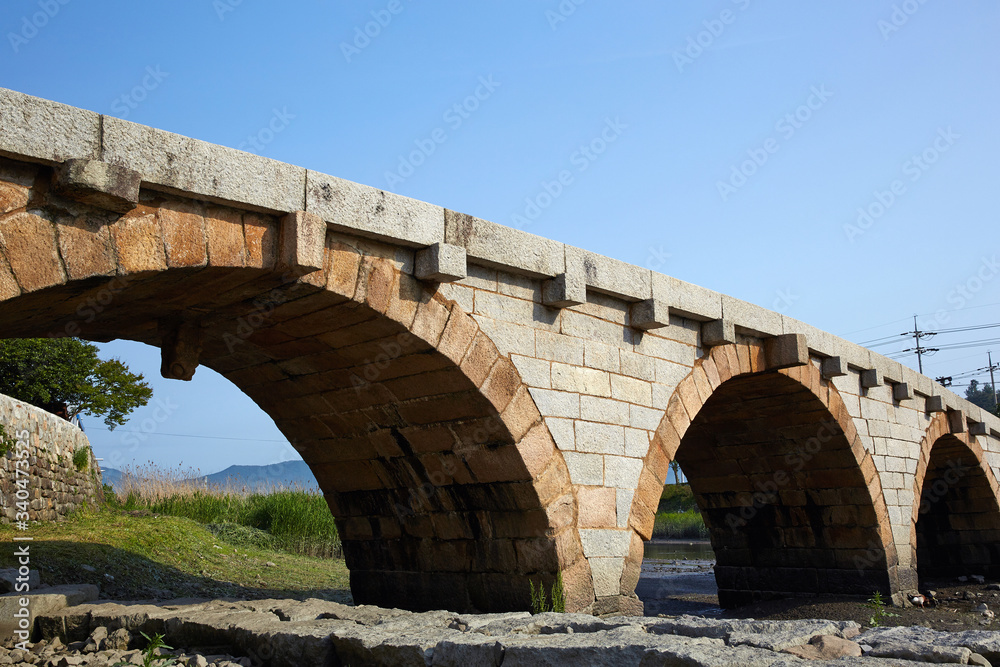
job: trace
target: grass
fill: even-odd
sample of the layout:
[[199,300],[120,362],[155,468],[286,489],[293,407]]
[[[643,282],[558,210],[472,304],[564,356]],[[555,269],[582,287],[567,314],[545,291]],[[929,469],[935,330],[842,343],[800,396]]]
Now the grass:
[[709,535],[689,485],[685,484],[666,485],[662,493],[654,524],[653,533],[653,538],[698,539],[706,539]]
[[150,465],[141,468],[124,470],[118,493],[109,500],[114,507],[128,511],[146,510],[155,513],[188,518],[210,527],[211,532],[244,546],[286,550],[292,553],[336,559],[342,555],[342,547],[333,517],[323,496],[317,492],[296,488],[272,487],[265,492],[255,492],[245,488],[209,486],[192,480],[199,477],[197,471],[178,469],[166,470]]
[[[32,567],[37,567],[45,584],[92,583],[101,587],[103,597],[115,599],[137,599],[189,597],[238,597],[242,598],[315,597],[345,601],[350,600],[348,571],[343,560],[318,558],[230,543],[193,519],[152,514],[147,511],[128,512],[107,508],[76,513],[67,520],[33,525],[26,534],[32,536],[31,551]],[[0,567],[16,566],[12,550],[4,550],[0,555]],[[12,526],[0,526],[0,539],[10,541],[17,532]],[[92,573],[81,564],[94,568]]]

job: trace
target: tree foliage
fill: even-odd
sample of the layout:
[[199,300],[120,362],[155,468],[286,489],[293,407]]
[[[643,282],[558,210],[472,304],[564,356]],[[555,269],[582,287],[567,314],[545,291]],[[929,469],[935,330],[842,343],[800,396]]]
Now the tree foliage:
[[139,374],[133,374],[119,359],[101,360],[96,345],[73,338],[51,338],[47,339],[14,339],[0,340],[0,392],[49,411],[63,405],[67,405],[69,417],[84,413],[103,418],[110,430],[123,424],[134,409],[147,404],[152,395],[152,390]]
[[965,392],[965,398],[974,404],[995,414],[999,414],[996,401],[996,397],[992,384],[987,383],[980,385],[977,380],[971,380]]

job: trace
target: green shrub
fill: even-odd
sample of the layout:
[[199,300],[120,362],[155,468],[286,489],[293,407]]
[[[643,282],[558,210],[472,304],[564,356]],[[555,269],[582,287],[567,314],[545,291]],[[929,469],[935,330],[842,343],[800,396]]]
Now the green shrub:
[[653,531],[653,538],[669,538],[702,539],[709,537],[708,530],[700,513],[696,508],[685,511],[672,513],[662,512],[656,515]]
[[531,601],[531,611],[533,615],[550,611],[564,613],[566,604],[565,593],[561,572],[557,574],[556,579],[551,588],[551,600],[546,597],[544,584],[541,581],[536,589],[534,582],[529,579],[529,585]]
[[89,467],[90,459],[90,446],[77,448],[74,452],[72,459],[73,464],[77,471],[84,471]]
[[0,425],[0,457],[6,456],[6,455],[16,444],[16,439],[9,436],[3,425]]
[[687,484],[669,484],[664,487],[658,507],[658,512],[664,512],[671,513],[684,512],[693,509],[697,510],[697,505],[692,492],[691,487]]

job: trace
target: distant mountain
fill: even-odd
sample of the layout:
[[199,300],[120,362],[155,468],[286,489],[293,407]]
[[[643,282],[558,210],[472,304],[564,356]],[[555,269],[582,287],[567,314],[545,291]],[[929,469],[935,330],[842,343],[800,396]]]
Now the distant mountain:
[[[318,489],[318,485],[312,472],[304,461],[298,460],[266,465],[233,465],[219,472],[193,479],[201,483],[207,482],[210,486],[229,487],[238,490],[246,487],[252,490],[266,490],[274,486],[299,487],[308,490]],[[112,485],[117,491],[122,475],[121,471],[111,468],[102,468],[103,483]]]
[[112,468],[101,468],[102,480],[104,484],[108,484],[117,489],[119,481],[120,481],[122,474],[119,470]]
[[318,485],[312,472],[304,461],[298,460],[266,465],[234,465],[222,471],[198,478],[199,481],[207,481],[209,485],[224,487],[228,486],[239,489],[245,486],[251,489],[266,489],[276,486],[296,486],[306,489],[318,489]]

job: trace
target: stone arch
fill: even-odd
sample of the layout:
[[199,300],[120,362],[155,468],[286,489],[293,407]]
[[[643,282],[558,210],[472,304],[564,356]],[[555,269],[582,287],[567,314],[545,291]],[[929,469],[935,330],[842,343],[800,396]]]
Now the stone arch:
[[929,578],[978,574],[1000,577],[1000,486],[976,437],[965,432],[951,433],[947,413],[938,413],[931,421],[920,445],[920,457],[914,479],[914,502],[911,521],[911,548],[918,577]]
[[340,528],[356,601],[392,607],[490,611],[526,609],[529,605],[528,581],[550,584],[560,572],[566,581],[569,610],[584,609],[594,601],[593,586],[576,527],[576,502],[564,462],[517,371],[467,313],[437,292],[437,285],[412,278],[413,252],[325,232],[320,270],[295,264],[294,214],[282,217],[142,190],[139,206],[119,215],[49,194],[50,168],[0,163],[0,337],[75,336],[100,342],[122,337],[167,349],[163,367],[176,375],[197,362],[222,373],[271,416],[315,473]]
[[[779,369],[769,368],[764,345],[754,340],[717,347],[699,361],[674,392],[644,462],[630,517],[634,546],[651,537],[655,512],[670,462],[676,455],[692,487],[709,531],[717,559],[716,574],[721,605],[732,606],[770,597],[822,593],[870,594],[874,589],[893,594],[899,590],[898,564],[880,481],[871,454],[865,450],[840,395],[812,363]],[[637,581],[642,551],[634,547],[626,571]]]

